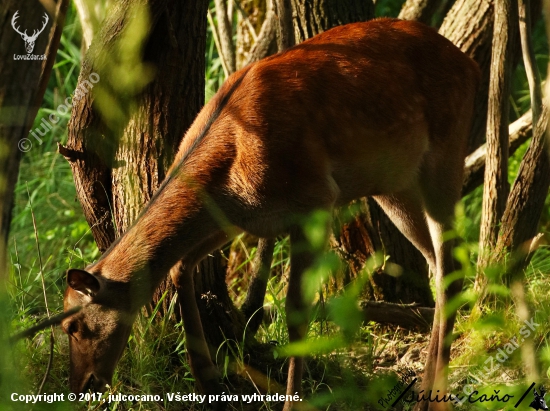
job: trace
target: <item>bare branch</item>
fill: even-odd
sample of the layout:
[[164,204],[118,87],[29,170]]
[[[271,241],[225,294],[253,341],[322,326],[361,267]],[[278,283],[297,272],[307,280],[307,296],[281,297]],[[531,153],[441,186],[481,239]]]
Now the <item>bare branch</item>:
[[253,62],[258,61],[266,57],[269,53],[270,46],[273,44],[276,38],[276,33],[278,20],[273,11],[269,11],[264,21],[256,42],[250,52],[245,66]]
[[36,325],[20,332],[10,337],[9,340],[10,343],[14,343],[22,339],[26,338],[30,338],[40,331],[51,326],[58,325],[65,319],[79,312],[82,307],[75,307],[70,310],[53,316],[52,316]]
[[[464,180],[462,192],[462,196],[466,195],[483,183],[487,148],[486,144],[484,144],[466,158],[465,163]],[[509,156],[513,155],[517,149],[533,135],[532,118],[532,112],[530,110],[509,126]],[[544,106],[539,124],[543,120],[547,121],[548,117],[548,107]]]
[[255,43],[258,41],[258,35],[255,30],[254,27],[250,21],[249,17],[237,0],[232,0],[233,5],[234,4],[241,15],[241,17],[245,23]]
[[232,73],[228,65],[227,60],[223,53],[223,51],[218,34],[216,26],[214,23],[212,16],[208,9],[207,17],[211,28],[214,41],[219,54],[222,65],[226,79]]

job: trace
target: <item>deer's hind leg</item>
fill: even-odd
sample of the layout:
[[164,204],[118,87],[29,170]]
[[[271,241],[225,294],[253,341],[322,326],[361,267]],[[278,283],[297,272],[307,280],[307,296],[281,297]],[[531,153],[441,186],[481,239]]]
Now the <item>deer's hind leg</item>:
[[[426,394],[434,387],[434,382],[438,382],[437,387],[444,393],[446,378],[444,371],[448,363],[450,348],[446,343],[446,339],[452,331],[455,316],[444,318],[444,307],[450,297],[454,296],[455,289],[445,290],[443,284],[443,277],[453,271],[452,246],[451,242],[443,242],[443,233],[452,228],[452,219],[454,207],[454,197],[450,198],[446,193],[440,193],[446,199],[442,199],[437,195],[432,196],[445,204],[439,204],[435,207],[438,211],[436,216],[429,214],[426,205],[426,198],[423,188],[418,184],[408,190],[385,196],[378,196],[374,198],[398,228],[424,255],[436,280],[436,302],[434,320],[426,364],[422,384],[422,388]],[[418,404],[417,408],[425,410],[441,406],[440,403],[430,403],[426,401]]]
[[[446,286],[446,277],[455,270],[455,261],[453,257],[454,239],[444,239],[445,233],[452,233],[455,207],[460,198],[463,175],[463,158],[460,154],[463,150],[458,145],[460,138],[453,141],[458,146],[452,147],[450,143],[445,152],[443,147],[442,152],[448,155],[438,157],[434,156],[427,159],[423,167],[421,185],[424,202],[426,218],[428,222],[436,256],[435,282],[436,286],[436,298],[437,302],[429,354],[433,357],[426,371],[431,378],[427,379],[422,385],[423,390],[439,389],[441,393],[445,393],[447,388],[447,372],[450,356],[452,333],[457,312],[453,312],[445,317],[444,308],[462,289],[462,278],[456,280]],[[429,403],[429,410],[445,409],[445,403]]]

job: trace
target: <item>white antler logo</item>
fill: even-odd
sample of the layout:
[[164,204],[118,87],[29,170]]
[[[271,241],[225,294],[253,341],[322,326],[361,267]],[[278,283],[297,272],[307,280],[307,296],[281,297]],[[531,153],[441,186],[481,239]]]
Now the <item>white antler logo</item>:
[[16,28],[16,21],[18,17],[18,12],[17,10],[11,21],[13,29],[19,34],[20,34],[22,38],[25,42],[25,47],[28,54],[32,53],[35,45],[35,42],[39,34],[43,31],[49,20],[49,18],[46,12],[44,14],[44,22],[42,28],[39,30],[34,30],[31,36],[27,35],[27,30],[21,32],[17,26]]

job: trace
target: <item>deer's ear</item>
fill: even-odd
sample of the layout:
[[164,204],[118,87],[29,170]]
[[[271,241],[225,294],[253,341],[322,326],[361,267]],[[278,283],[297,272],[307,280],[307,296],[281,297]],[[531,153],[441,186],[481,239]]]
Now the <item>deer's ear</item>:
[[84,270],[74,269],[69,269],[67,272],[67,283],[69,287],[76,291],[88,296],[93,297],[99,292],[100,288],[100,284],[98,280],[95,276],[88,272]]

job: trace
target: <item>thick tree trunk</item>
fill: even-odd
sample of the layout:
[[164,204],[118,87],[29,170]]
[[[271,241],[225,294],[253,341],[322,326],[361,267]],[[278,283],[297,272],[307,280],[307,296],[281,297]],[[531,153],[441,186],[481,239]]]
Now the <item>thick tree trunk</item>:
[[[468,148],[469,154],[477,149],[485,139],[487,128],[487,118],[489,85],[494,15],[494,0],[457,0],[447,14],[438,32],[450,40],[466,54],[476,61],[481,69],[482,77],[476,100],[475,113]],[[533,0],[531,4],[533,13],[533,24],[537,21],[541,13],[542,0]],[[520,55],[519,38],[516,38],[512,56],[512,62],[514,69],[518,62]]]
[[374,3],[370,0],[366,1],[352,0],[292,0],[294,15],[294,30],[296,43],[302,42],[333,27],[354,22],[365,21],[374,18]]
[[505,209],[509,190],[508,177],[508,124],[509,98],[511,86],[513,64],[512,57],[512,49],[516,43],[517,23],[517,0],[501,0],[495,7],[495,18],[492,54],[492,65],[489,95],[489,104],[487,134],[487,154],[481,228],[480,235],[480,253],[478,263],[480,267],[485,267],[493,258],[488,250],[493,250],[498,238],[498,227]]
[[439,32],[450,40],[466,54],[475,60],[481,69],[482,77],[476,101],[475,114],[468,147],[468,153],[472,152],[479,147],[485,138],[486,128],[488,91],[491,56],[492,37],[494,16],[493,5],[493,0],[457,0],[445,18]]
[[[163,180],[183,136],[204,104],[206,21],[207,2],[156,0],[145,2],[127,0],[119,5],[112,18],[106,23],[89,50],[81,72],[80,83],[96,72],[101,80],[94,91],[75,103],[69,129],[68,147],[59,149],[71,162],[78,195],[99,247],[103,251],[130,226]],[[223,340],[223,334],[228,338],[240,337],[244,328],[239,312],[230,301],[223,279],[225,274],[222,257],[219,252],[201,262],[195,275],[198,302],[208,341],[216,348]],[[150,13],[151,29],[144,44],[143,62],[154,66],[155,74],[151,82],[141,90],[119,90],[115,71],[105,56],[118,56],[116,51],[125,34],[121,27],[127,27],[136,4],[145,4]],[[175,291],[170,280],[166,280],[157,290],[153,299],[153,304],[159,303],[164,295],[159,313],[166,313]],[[107,112],[101,111],[101,98],[107,93],[111,94],[110,108],[118,107],[125,117],[110,120]],[[218,304],[205,304],[202,295],[210,296],[208,301],[218,300]],[[142,66],[141,76],[147,74],[147,66]],[[209,327],[209,324],[220,324],[222,329]]]
[[[159,185],[172,161],[178,144],[204,102],[204,60],[203,53],[205,42],[204,4],[179,3],[175,6],[168,1],[157,0],[149,2],[126,0],[118,5],[99,33],[86,56],[79,79],[79,87],[95,73],[100,79],[91,92],[78,99],[74,99],[67,146],[59,149],[71,163],[78,197],[100,251],[105,251],[115,238],[126,230]],[[139,90],[121,89],[115,68],[127,57],[118,51],[125,33],[120,27],[127,27],[138,5],[147,7],[152,28],[144,46],[144,61],[154,66],[157,75]],[[147,74],[146,67],[141,66],[145,71],[133,74]],[[115,111],[120,113],[116,118],[110,115]],[[168,7],[176,8],[168,14]]]
[[[6,271],[6,249],[13,205],[13,196],[18,175],[22,152],[30,150],[33,144],[40,144],[29,133],[43,98],[57,52],[68,4],[68,0],[59,0],[52,9],[47,10],[37,2],[24,2],[7,0],[0,9],[0,37],[2,41],[0,45],[0,245],[0,281],[5,277]],[[13,55],[27,55],[23,38],[12,28],[12,20],[18,10],[16,25],[22,31],[30,32],[41,27],[46,13],[49,20],[43,31],[37,38],[31,54],[46,54],[46,60],[15,60]]]

